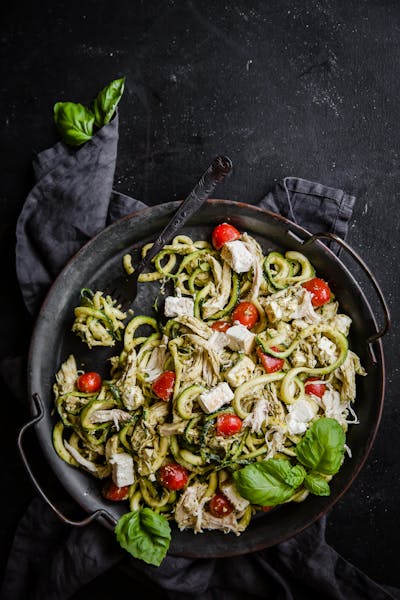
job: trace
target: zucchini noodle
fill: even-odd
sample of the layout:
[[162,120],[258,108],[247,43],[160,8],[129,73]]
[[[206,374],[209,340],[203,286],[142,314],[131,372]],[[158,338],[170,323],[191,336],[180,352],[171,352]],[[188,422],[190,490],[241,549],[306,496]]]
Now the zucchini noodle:
[[[324,417],[335,418],[346,432],[349,424],[358,422],[353,406],[356,396],[356,375],[366,375],[357,355],[347,347],[351,318],[339,312],[339,305],[333,296],[322,306],[313,306],[311,294],[303,284],[315,277],[315,269],[304,254],[292,251],[264,253],[258,242],[245,232],[239,241],[252,258],[251,268],[242,273],[206,240],[195,240],[180,234],[153,258],[154,271],[140,275],[141,282],[158,280],[173,287],[174,295],[165,298],[165,316],[136,315],[124,324],[126,317],[111,297],[83,288],[72,329],[90,348],[97,345],[111,346],[120,340],[123,350],[111,359],[110,375],[95,392],[80,392],[77,382],[80,375],[74,355],[69,356],[58,371],[53,388],[58,419],[53,432],[53,444],[60,458],[72,467],[86,470],[99,479],[112,479],[118,488],[126,478],[128,504],[131,510],[146,506],[196,533],[208,529],[217,529],[239,535],[262,507],[243,498],[236,489],[232,474],[246,465],[275,458],[292,461],[298,443],[313,423]],[[186,470],[189,479],[183,489],[171,490],[163,485],[159,470],[174,462]],[[223,493],[232,507],[231,513],[218,518],[210,512],[209,503],[216,493]],[[233,315],[243,302],[252,304],[259,318],[247,328]],[[168,397],[163,397],[156,385],[167,372],[174,375]],[[221,428],[221,422],[228,416],[241,419],[240,428],[228,433]],[[309,493],[301,485],[287,501],[303,502]],[[310,378],[324,389],[322,394],[313,393],[306,384]],[[126,273],[134,273],[131,258],[127,253],[122,260]],[[149,244],[142,249],[142,256],[151,248]]]

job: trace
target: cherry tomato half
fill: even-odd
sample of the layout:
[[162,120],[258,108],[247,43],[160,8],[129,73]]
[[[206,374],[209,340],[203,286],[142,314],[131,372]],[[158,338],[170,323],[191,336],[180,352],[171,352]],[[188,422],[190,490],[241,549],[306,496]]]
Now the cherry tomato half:
[[188,479],[188,473],[186,469],[181,465],[177,463],[170,463],[161,467],[159,473],[159,479],[162,486],[170,490],[179,490],[183,488],[187,483]]
[[213,516],[219,518],[224,517],[230,514],[234,509],[233,505],[229,500],[223,493],[219,492],[214,495],[210,501],[208,505],[208,509]]
[[101,388],[102,384],[102,379],[99,373],[95,372],[87,372],[80,375],[77,380],[76,384],[79,391],[85,393],[93,393],[97,391]]
[[152,390],[161,400],[168,401],[171,397],[174,389],[175,379],[175,371],[164,371],[153,381],[152,386]]
[[227,223],[222,223],[214,228],[212,235],[212,243],[215,249],[219,250],[225,243],[239,239],[241,234],[235,227]]
[[218,415],[216,422],[216,430],[218,435],[229,436],[237,433],[241,430],[242,426],[242,420],[238,416],[228,413]]
[[218,321],[215,321],[211,326],[212,329],[216,331],[223,332],[225,332],[232,326],[229,322],[222,320]]
[[[278,371],[282,369],[284,363],[284,359],[278,358],[267,354],[262,351],[261,348],[257,348],[257,354],[261,362],[263,367],[267,373],[272,373]],[[271,349],[278,352],[279,348],[273,347]]]
[[237,321],[249,329],[253,327],[257,323],[259,319],[259,315],[258,311],[256,307],[253,303],[244,301],[238,304],[235,308],[232,313],[232,320],[233,322]]
[[103,497],[108,500],[115,501],[122,501],[127,499],[129,494],[129,486],[125,486],[121,487],[116,486],[112,480],[108,480],[103,487],[102,492]]
[[312,296],[311,301],[313,306],[317,307],[321,306],[325,304],[330,301],[331,295],[331,290],[326,282],[319,278],[316,277],[312,279],[303,283],[302,285],[306,290],[310,292]]
[[323,383],[312,383],[319,380],[318,379],[317,377],[311,377],[306,380],[305,385],[305,392],[308,394],[314,395],[320,398],[323,396],[326,390],[326,385]]

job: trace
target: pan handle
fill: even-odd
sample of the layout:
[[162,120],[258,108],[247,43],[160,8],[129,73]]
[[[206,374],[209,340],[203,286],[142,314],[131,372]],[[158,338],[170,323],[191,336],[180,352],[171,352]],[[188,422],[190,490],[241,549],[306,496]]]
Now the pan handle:
[[390,312],[382,291],[378,282],[369,268],[363,260],[354,249],[341,238],[333,233],[325,232],[327,233],[319,233],[312,235],[309,239],[305,241],[303,245],[307,246],[322,238],[328,239],[338,244],[349,253],[356,262],[363,268],[378,296],[384,315],[384,322],[382,327],[366,340],[370,348],[372,343],[384,336],[387,332],[390,326]]
[[38,394],[33,394],[33,398],[38,414],[30,421],[23,426],[20,431],[17,438],[18,448],[25,467],[38,493],[59,518],[61,520],[65,523],[72,526],[81,527],[85,526],[101,517],[105,518],[113,527],[116,525],[116,519],[107,511],[103,509],[99,509],[95,511],[86,518],[82,520],[78,521],[70,519],[63,514],[48,497],[39,483],[33,471],[24,448],[24,437],[27,431],[41,421],[44,416],[44,411],[43,404]]

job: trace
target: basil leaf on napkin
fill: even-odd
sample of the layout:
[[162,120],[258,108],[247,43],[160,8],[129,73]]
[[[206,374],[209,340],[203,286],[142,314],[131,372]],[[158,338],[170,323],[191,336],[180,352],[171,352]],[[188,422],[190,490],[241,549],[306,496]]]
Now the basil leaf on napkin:
[[69,145],[74,146],[79,146],[91,139],[96,130],[109,123],[113,116],[124,91],[125,77],[114,80],[100,91],[94,101],[91,109],[79,103],[67,102],[57,102],[54,106],[54,118],[56,126],[64,142]]
[[64,142],[73,146],[79,146],[92,138],[95,119],[93,113],[86,107],[82,104],[69,102],[57,102],[54,107],[54,117],[55,123]]
[[135,511],[124,514],[119,520],[115,528],[116,537],[122,548],[128,551],[131,555],[152,565],[159,566],[165,557],[169,547],[171,538],[171,531],[167,519],[163,516],[146,507]]
[[233,475],[237,487],[240,494],[254,504],[273,506],[285,502],[292,496],[294,492],[302,483],[306,474],[304,468],[300,465],[292,466],[289,461],[280,459],[271,459],[251,464],[235,472]]
[[99,128],[109,123],[123,94],[125,81],[125,77],[115,80],[101,90],[94,101],[93,106],[93,111],[95,118],[95,125]]
[[306,467],[324,474],[332,475],[337,473],[341,465],[343,460],[345,441],[345,434],[341,426],[336,419],[330,418],[322,418],[312,424],[305,434],[303,438],[296,446],[296,455],[298,460]]

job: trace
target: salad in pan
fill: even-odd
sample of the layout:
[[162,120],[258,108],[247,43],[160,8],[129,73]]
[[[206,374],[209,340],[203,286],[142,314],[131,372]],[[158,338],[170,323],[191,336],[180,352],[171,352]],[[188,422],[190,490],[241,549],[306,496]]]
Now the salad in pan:
[[[175,521],[180,530],[217,530],[240,535],[257,513],[270,511],[283,503],[304,501],[309,494],[330,495],[330,479],[339,471],[347,451],[346,438],[347,425],[358,422],[353,406],[356,395],[356,375],[366,375],[357,355],[347,347],[351,318],[342,312],[328,284],[318,276],[306,256],[296,251],[264,253],[256,239],[225,222],[214,228],[211,241],[178,236],[153,259],[154,272],[142,274],[139,281],[160,281],[153,316],[125,314],[112,297],[83,288],[72,329],[89,347],[122,345],[122,350],[111,359],[107,380],[94,371],[81,372],[73,354],[61,365],[54,382],[55,403],[59,419],[53,430],[53,444],[59,456],[73,467],[84,469],[102,481],[102,493],[107,500],[126,502],[127,511],[119,520],[115,532],[119,543],[134,556],[159,566],[168,550],[171,534],[169,521]],[[124,256],[125,271],[132,273],[131,256]]]

